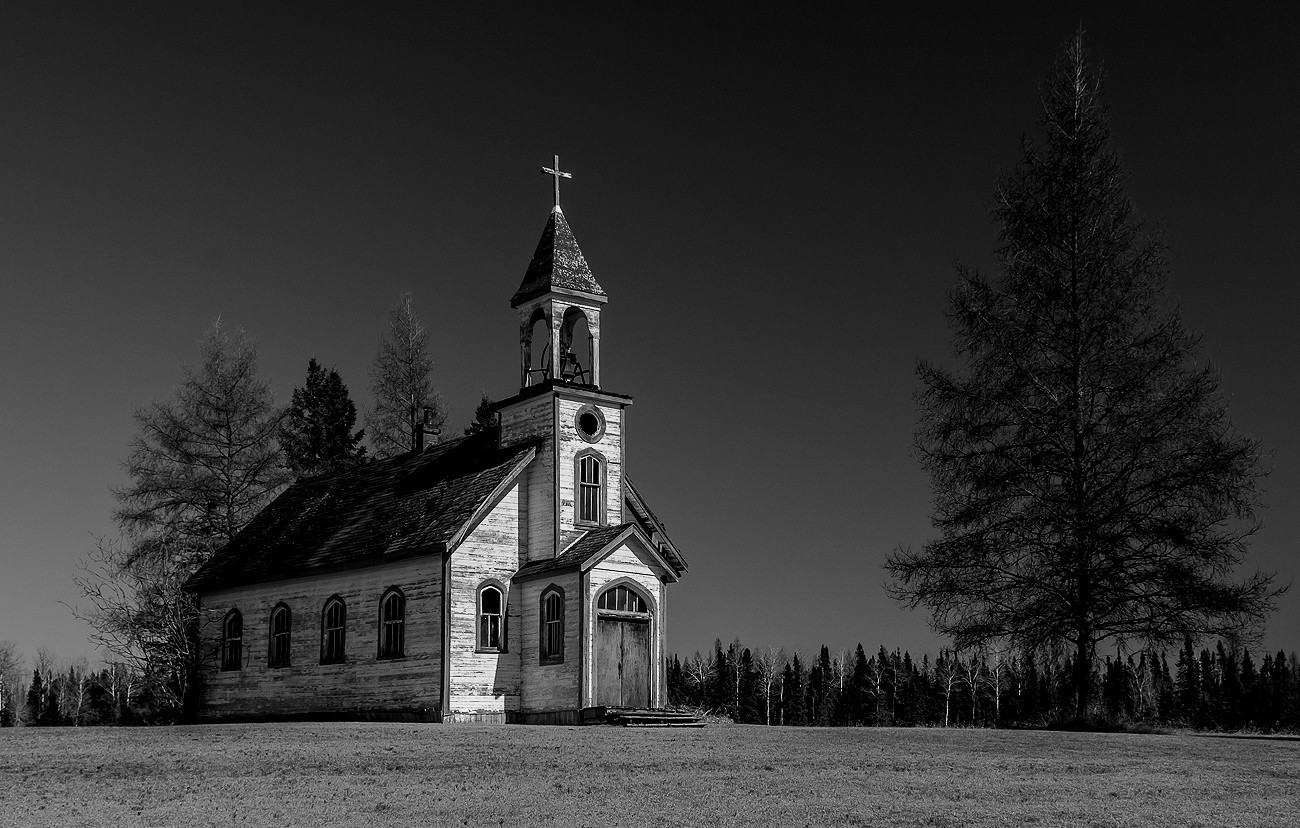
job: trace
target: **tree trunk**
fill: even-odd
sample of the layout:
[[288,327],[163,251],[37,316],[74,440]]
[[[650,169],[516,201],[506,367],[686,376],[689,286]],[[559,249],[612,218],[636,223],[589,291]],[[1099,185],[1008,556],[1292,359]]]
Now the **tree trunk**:
[[1081,719],[1086,718],[1090,699],[1092,664],[1093,655],[1090,636],[1081,633],[1077,641],[1074,663],[1074,674],[1073,678],[1076,694],[1076,718]]

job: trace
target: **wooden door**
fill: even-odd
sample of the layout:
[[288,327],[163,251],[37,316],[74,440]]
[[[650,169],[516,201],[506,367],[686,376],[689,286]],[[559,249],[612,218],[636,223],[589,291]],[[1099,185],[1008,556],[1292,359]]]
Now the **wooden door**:
[[650,702],[650,622],[646,619],[633,619],[598,617],[596,651],[597,705],[613,707],[648,707]]

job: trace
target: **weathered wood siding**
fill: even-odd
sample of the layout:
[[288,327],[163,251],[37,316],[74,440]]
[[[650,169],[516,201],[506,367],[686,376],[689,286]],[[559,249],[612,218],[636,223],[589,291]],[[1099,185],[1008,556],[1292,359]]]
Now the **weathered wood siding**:
[[596,678],[596,624],[598,595],[607,587],[619,581],[629,581],[651,598],[651,645],[650,662],[651,676],[650,687],[652,707],[662,707],[667,705],[666,678],[663,668],[665,633],[664,585],[660,579],[665,573],[657,562],[629,544],[622,544],[587,573],[584,599],[587,610],[585,618],[586,629],[584,655],[588,668],[584,671],[583,706],[595,706],[597,697]]
[[[539,578],[516,585],[515,591],[520,593],[522,644],[520,653],[521,677],[521,711],[528,714],[579,709],[579,678],[582,648],[580,641],[581,615],[580,576],[575,572],[562,572],[548,578]],[[564,661],[558,664],[540,664],[540,603],[543,592],[552,583],[563,589],[565,598]]]
[[528,529],[525,542],[530,559],[551,558],[556,555],[555,490],[554,445],[553,438],[555,415],[553,394],[545,394],[535,399],[526,401],[501,411],[501,444],[505,446],[530,439],[545,438],[545,442],[538,448],[537,455],[525,472],[526,488],[521,499],[521,512],[526,512]]
[[558,438],[557,468],[561,531],[575,528],[576,513],[575,500],[575,455],[588,448],[596,449],[606,460],[604,480],[607,525],[623,523],[624,499],[622,495],[623,453],[622,407],[609,405],[595,405],[605,420],[605,431],[597,442],[588,442],[579,435],[575,422],[578,411],[588,404],[586,400],[558,398],[556,419]]
[[[431,555],[392,564],[215,591],[201,595],[201,717],[209,719],[313,715],[389,715],[436,719],[441,709],[441,555]],[[389,586],[399,586],[406,596],[405,655],[398,659],[378,659],[380,598]],[[345,662],[320,665],[322,611],[326,601],[336,593],[347,603]],[[292,610],[290,666],[268,667],[270,614],[281,600]],[[243,618],[243,665],[241,670],[220,670],[221,622],[232,608],[239,608]]]
[[[524,631],[520,618],[520,602],[509,578],[527,559],[521,539],[520,503],[523,484],[518,481],[450,555],[451,606],[450,635],[451,658],[449,706],[452,718],[483,721],[486,714],[501,714],[518,710],[520,697],[520,646]],[[478,652],[478,590],[487,580],[492,580],[503,590],[505,602],[505,652]]]

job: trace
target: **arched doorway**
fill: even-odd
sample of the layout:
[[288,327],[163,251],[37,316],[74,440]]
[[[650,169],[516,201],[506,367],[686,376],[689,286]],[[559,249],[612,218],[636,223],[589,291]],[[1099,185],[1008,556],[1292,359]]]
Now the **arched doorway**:
[[596,627],[596,703],[600,706],[613,707],[646,708],[650,705],[652,618],[649,600],[624,582],[608,588],[598,596]]

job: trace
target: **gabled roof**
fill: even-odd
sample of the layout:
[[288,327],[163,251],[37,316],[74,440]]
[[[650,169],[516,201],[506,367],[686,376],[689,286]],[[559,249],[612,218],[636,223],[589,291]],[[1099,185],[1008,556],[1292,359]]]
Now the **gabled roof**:
[[684,557],[669,537],[663,523],[649,507],[629,478],[624,476],[626,495],[625,500],[643,531],[654,543],[658,543],[660,552],[679,574],[685,571],[688,567]]
[[674,580],[684,571],[684,567],[679,567],[677,562],[663,556],[638,523],[630,522],[621,524],[597,528],[586,532],[555,558],[533,561],[523,566],[513,575],[512,579],[528,579],[556,571],[571,569],[585,570],[602,560],[605,553],[625,540],[634,537],[645,546],[661,565],[670,572]]
[[496,430],[487,430],[476,435],[433,446],[421,454],[407,454],[330,474],[299,480],[287,489],[185,583],[188,590],[199,592],[222,587],[385,563],[439,551],[457,543],[478,511],[518,474],[536,453],[533,442],[498,450]]
[[531,299],[556,289],[576,291],[598,297],[604,297],[605,293],[595,279],[560,208],[556,206],[552,211],[521,285],[511,300],[511,306],[515,307]]

